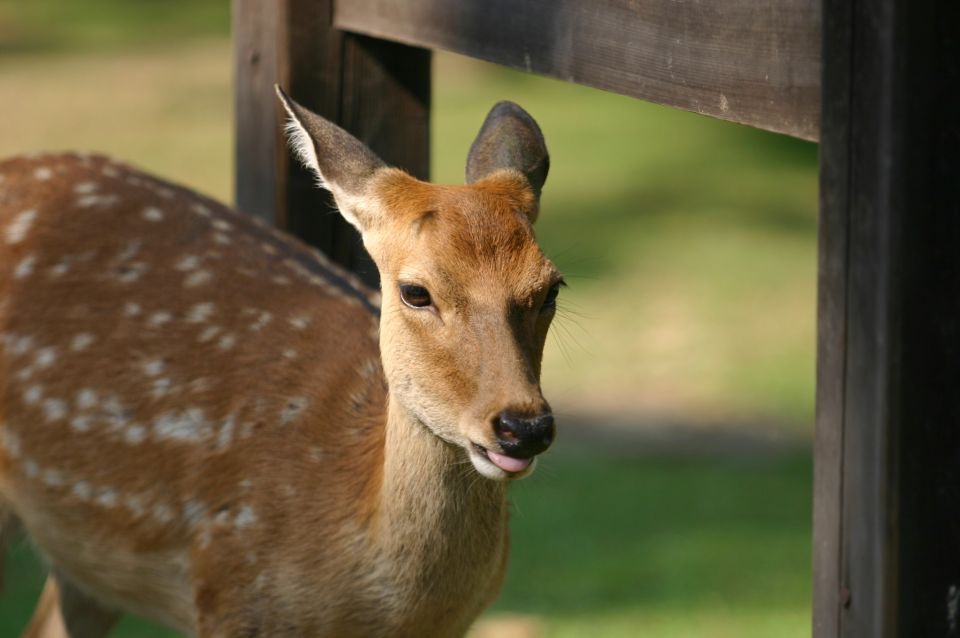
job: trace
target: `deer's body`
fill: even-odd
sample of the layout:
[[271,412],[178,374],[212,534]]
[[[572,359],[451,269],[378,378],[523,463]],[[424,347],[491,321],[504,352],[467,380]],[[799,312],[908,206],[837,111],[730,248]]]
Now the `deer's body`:
[[[480,477],[458,440],[432,423],[444,407],[404,403],[423,383],[409,374],[417,356],[390,342],[404,337],[389,327],[399,316],[386,310],[380,335],[380,296],[301,243],[191,192],[100,157],[55,155],[0,162],[0,513],[10,510],[55,569],[60,581],[103,609],[135,612],[199,636],[460,636],[497,591],[504,575],[507,543],[505,482]],[[377,173],[378,199],[416,220],[425,212],[478,198],[510,215],[532,200],[523,181],[508,173],[466,187],[434,187],[389,168]],[[442,377],[439,404],[476,396],[484,375],[447,369],[441,352],[422,374]],[[482,415],[522,396],[508,387],[473,403]],[[495,268],[535,268],[534,259],[513,257]],[[509,251],[516,234],[506,233],[496,250]],[[488,473],[519,462],[508,460],[483,466]],[[399,356],[381,360],[379,340]],[[512,388],[536,382],[526,373]],[[461,245],[459,259],[470,261],[469,251]],[[391,269],[378,259],[386,280]]]

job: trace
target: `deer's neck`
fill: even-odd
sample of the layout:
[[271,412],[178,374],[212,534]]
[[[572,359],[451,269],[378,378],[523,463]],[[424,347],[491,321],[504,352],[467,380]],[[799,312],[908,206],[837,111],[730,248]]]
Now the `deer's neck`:
[[[479,476],[463,450],[438,438],[403,408],[391,401],[388,407],[378,530],[378,543],[399,582],[416,588],[421,600],[439,600],[457,596],[475,596],[477,591],[494,593],[499,586],[505,561],[507,510],[505,485]],[[423,596],[430,591],[436,596]]]

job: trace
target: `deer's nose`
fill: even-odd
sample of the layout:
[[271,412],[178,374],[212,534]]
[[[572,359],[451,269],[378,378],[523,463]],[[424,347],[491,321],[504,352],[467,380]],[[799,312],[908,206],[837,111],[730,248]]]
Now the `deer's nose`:
[[517,458],[528,458],[536,455],[546,450],[552,444],[555,434],[554,418],[552,414],[546,413],[531,417],[520,416],[504,410],[493,419],[493,425],[497,440],[505,455]]

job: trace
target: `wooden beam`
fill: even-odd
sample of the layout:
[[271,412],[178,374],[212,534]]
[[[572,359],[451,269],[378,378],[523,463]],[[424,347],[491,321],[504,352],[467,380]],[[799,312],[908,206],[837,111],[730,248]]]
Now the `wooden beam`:
[[336,0],[334,24],[343,29],[415,45],[446,50],[707,115],[811,140],[818,138],[819,110],[820,6],[811,0],[631,0],[460,0]]
[[821,144],[821,235],[817,438],[815,444],[814,572],[814,635],[818,638],[958,636],[960,632],[960,397],[955,387],[960,376],[960,140],[954,97],[960,90],[960,45],[954,33],[960,11],[950,0],[825,0],[823,133]]
[[315,187],[313,177],[291,157],[282,136],[282,116],[272,85],[278,82],[301,103],[353,133],[388,162],[426,180],[429,173],[430,52],[426,50],[342,32],[332,25],[332,8],[330,0],[284,0],[266,3],[255,0],[233,0],[236,62],[236,194],[238,207],[292,232],[375,285],[378,276],[353,229],[335,213],[330,194]]

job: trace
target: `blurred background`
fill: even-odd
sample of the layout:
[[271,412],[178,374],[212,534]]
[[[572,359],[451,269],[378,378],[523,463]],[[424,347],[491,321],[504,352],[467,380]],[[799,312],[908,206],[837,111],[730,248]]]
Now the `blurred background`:
[[[461,183],[466,152],[488,108],[499,99],[513,99],[535,115],[546,136],[553,160],[537,228],[541,243],[568,279],[545,356],[544,389],[560,418],[560,440],[533,476],[512,488],[512,554],[506,587],[474,632],[477,637],[797,637],[810,635],[811,448],[814,380],[817,170],[815,145],[439,52],[434,56],[433,181]],[[36,150],[79,149],[102,151],[227,202],[232,200],[232,66],[228,0],[0,0],[0,157]],[[0,636],[16,636],[26,623],[44,577],[42,564],[25,541],[13,546],[6,570],[7,590],[0,600]],[[115,636],[176,636],[170,631],[127,618]]]

